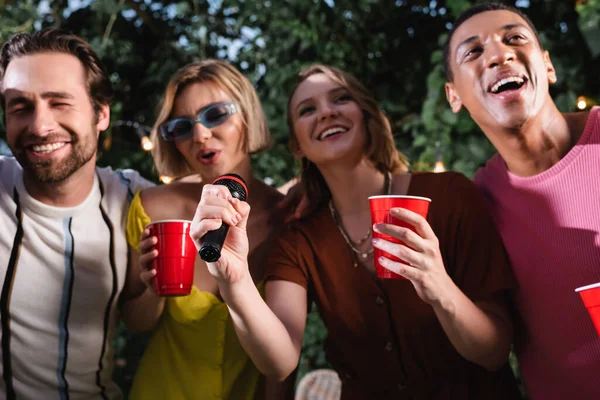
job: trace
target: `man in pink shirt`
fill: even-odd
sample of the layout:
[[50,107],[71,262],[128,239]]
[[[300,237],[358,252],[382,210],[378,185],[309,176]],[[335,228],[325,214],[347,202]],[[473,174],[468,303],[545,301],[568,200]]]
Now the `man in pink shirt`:
[[501,4],[488,3],[470,9],[457,19],[444,48],[447,80],[446,92],[452,111],[457,112],[464,106],[499,152],[475,175],[475,181],[485,195],[512,262],[520,286],[514,295],[518,321],[515,348],[527,390],[532,399],[585,399],[600,398],[600,340],[575,288],[600,281],[600,107],[582,113],[560,113],[549,93],[549,85],[556,82],[557,77],[548,52],[543,49],[533,23],[518,10]]

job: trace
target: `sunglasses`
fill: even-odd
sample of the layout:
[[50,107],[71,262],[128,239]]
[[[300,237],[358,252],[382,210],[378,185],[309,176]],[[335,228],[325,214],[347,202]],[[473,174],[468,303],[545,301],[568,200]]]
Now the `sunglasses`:
[[209,105],[200,111],[196,119],[192,119],[183,117],[170,120],[160,125],[160,130],[163,138],[167,141],[181,140],[193,136],[194,127],[196,123],[200,123],[207,128],[212,128],[221,124],[228,120],[232,114],[239,111],[237,105],[231,102],[220,102]]

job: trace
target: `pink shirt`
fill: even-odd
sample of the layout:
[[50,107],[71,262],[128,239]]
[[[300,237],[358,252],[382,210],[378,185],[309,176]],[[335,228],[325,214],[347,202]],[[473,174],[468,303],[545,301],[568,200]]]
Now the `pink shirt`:
[[484,193],[511,260],[519,286],[513,298],[522,318],[522,325],[517,327],[516,349],[521,371],[530,397],[534,399],[600,399],[600,339],[575,288],[600,281],[600,106],[591,110],[585,130],[578,142],[562,160],[548,170],[535,176],[524,178],[516,176],[508,171],[502,158],[497,154],[488,161],[486,166],[476,173],[475,182]]

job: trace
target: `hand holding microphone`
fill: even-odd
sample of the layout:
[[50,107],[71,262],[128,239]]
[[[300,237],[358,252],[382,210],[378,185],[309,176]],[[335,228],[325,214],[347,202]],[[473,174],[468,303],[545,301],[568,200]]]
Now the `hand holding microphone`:
[[190,231],[191,236],[201,257],[207,264],[212,275],[217,279],[225,279],[229,281],[236,281],[247,268],[247,259],[249,248],[246,227],[250,206],[245,202],[248,193],[246,184],[242,178],[234,174],[228,174],[220,177],[211,184],[204,185],[201,199],[196,211]]
[[[199,253],[203,260],[209,262],[215,262],[221,257],[221,250],[229,229],[229,225],[224,222],[217,230],[207,232],[201,239],[202,244]],[[221,185],[226,187],[230,192],[232,197],[236,198],[242,201],[246,201],[247,197],[247,187],[243,179],[239,176],[235,174],[227,174],[220,177],[213,182],[213,185]]]

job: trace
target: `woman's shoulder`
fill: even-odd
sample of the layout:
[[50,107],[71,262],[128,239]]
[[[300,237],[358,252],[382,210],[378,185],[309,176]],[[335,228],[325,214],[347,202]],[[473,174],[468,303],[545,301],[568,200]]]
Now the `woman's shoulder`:
[[[268,220],[268,225],[279,227],[283,226],[286,217],[283,211],[279,206],[280,201],[284,198],[283,194],[276,189],[262,182],[260,187],[253,189],[256,191],[257,189],[261,191],[261,199],[258,205],[254,205],[251,212],[257,215],[262,215],[264,219]],[[251,192],[248,196],[252,196]]]
[[425,194],[448,196],[460,192],[477,192],[476,187],[472,181],[462,173],[454,171],[440,172],[442,173],[426,172],[411,172],[411,182],[410,180],[408,195],[419,195],[429,197]]
[[411,174],[411,184],[416,181],[420,183],[422,182],[425,184],[435,183],[440,184],[446,183],[447,184],[452,184],[468,182],[473,182],[467,177],[461,173],[456,171],[434,172],[417,171],[413,171]]
[[292,236],[298,239],[298,237],[315,238],[324,238],[326,241],[326,236],[330,234],[328,230],[329,228],[328,220],[332,218],[330,212],[327,202],[319,206],[309,214],[301,218],[288,223],[285,226],[285,231],[288,236]]
[[472,180],[459,172],[449,171],[440,173],[426,172],[421,172],[413,173],[410,184],[408,195],[426,197],[431,199],[432,207],[438,210],[445,210],[451,212],[456,212],[460,210],[478,209],[485,204],[483,196]]
[[270,209],[271,208],[276,208],[277,204],[283,199],[284,195],[279,191],[275,188],[264,183],[263,182],[264,187],[263,188],[265,195],[265,206]]
[[189,213],[190,205],[194,206],[200,201],[203,184],[195,182],[176,181],[170,184],[146,188],[141,191],[140,196],[143,207],[152,220],[171,218],[180,218]]

